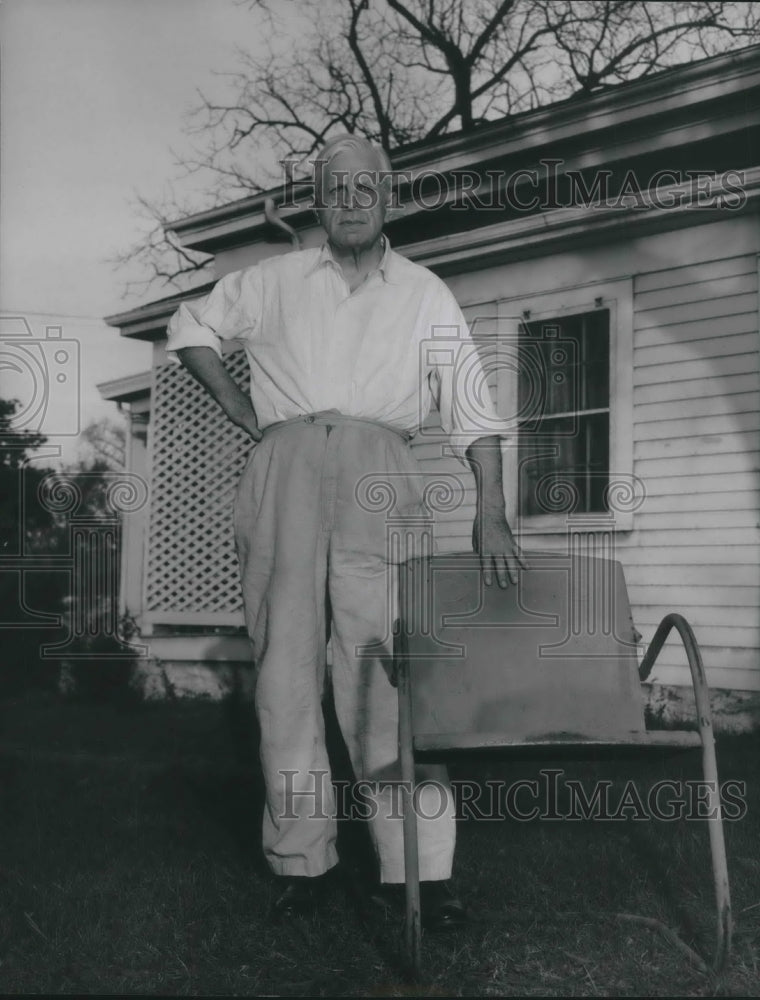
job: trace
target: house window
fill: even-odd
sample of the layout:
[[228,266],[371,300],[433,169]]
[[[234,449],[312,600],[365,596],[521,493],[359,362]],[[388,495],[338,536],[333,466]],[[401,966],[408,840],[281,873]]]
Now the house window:
[[518,506],[520,517],[607,512],[610,460],[610,310],[605,308],[581,313],[552,317],[521,324],[518,347]]
[[[559,278],[555,268],[548,265],[497,274],[501,289],[523,287],[519,295],[465,302],[462,307],[474,340],[481,347],[498,414],[515,433],[502,441],[503,487],[507,516],[527,545],[544,545],[544,540],[529,541],[530,536],[545,536],[546,545],[554,545],[549,536],[566,534],[570,530],[596,530],[592,524],[617,532],[631,530],[643,495],[643,485],[633,474],[633,279],[629,276],[574,286],[551,287]],[[468,545],[471,525],[460,511],[462,546]]]

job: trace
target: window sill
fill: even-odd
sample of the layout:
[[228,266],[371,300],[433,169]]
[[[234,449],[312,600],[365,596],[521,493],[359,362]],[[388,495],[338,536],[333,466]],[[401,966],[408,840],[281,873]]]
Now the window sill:
[[616,532],[631,531],[633,526],[633,512],[617,512],[613,515],[602,512],[591,512],[593,513],[537,515],[518,519],[517,533],[524,536],[544,534],[568,534],[582,532],[612,531]]

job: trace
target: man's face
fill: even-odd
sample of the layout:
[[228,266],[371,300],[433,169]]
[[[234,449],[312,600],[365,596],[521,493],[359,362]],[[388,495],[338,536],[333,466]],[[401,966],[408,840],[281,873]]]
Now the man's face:
[[386,187],[379,184],[379,170],[377,162],[370,152],[358,149],[344,151],[336,155],[322,172],[322,182],[319,194],[322,204],[328,207],[318,209],[319,220],[334,247],[346,250],[365,250],[374,245],[380,236],[386,213]]

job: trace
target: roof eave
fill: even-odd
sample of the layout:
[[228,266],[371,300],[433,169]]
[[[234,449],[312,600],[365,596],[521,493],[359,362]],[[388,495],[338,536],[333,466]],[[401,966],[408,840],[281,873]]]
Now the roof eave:
[[142,372],[97,384],[96,387],[104,400],[122,403],[129,403],[150,394],[152,381],[152,370]]
[[[662,124],[669,113],[677,119],[683,112],[685,96],[691,94],[693,103],[703,103],[760,86],[760,45],[682,66],[585,96],[581,100],[575,97],[480,128],[476,131],[445,136],[436,141],[424,140],[393,152],[393,169],[415,173],[423,169],[441,171],[460,170],[497,157],[507,158],[533,150],[538,158],[545,147],[560,150],[560,144],[583,134],[588,136],[613,131],[617,134],[629,122],[657,118]],[[212,254],[261,239],[269,226],[263,211],[266,198],[282,199],[286,189],[282,186],[179,220],[169,226],[186,247]],[[309,205],[297,204],[281,214],[295,229],[304,229],[313,217]],[[620,120],[621,113],[627,113],[627,120]]]
[[[628,238],[679,229],[725,219],[728,210],[722,206],[724,197],[736,198],[737,191],[720,180],[710,189],[715,201],[712,207],[695,204],[691,182],[657,188],[660,204],[625,204],[596,207],[592,210],[583,206],[564,207],[521,218],[514,218],[477,229],[435,237],[406,246],[403,251],[409,258],[430,268],[442,276],[560,252],[619,240],[623,227]],[[122,327],[122,335],[156,340],[166,336],[166,325],[173,309],[154,310],[150,322],[143,317],[149,306],[133,313],[109,318],[109,323]],[[760,212],[760,165],[745,172],[741,191],[743,200],[741,206],[731,207],[731,216]],[[148,322],[152,323],[151,337],[144,336]],[[662,208],[669,201],[673,201],[673,207]]]
[[199,298],[211,290],[215,282],[213,280],[163,299],[154,301],[120,313],[103,318],[107,325],[120,329],[123,336],[150,342],[165,338],[167,322],[181,303]]

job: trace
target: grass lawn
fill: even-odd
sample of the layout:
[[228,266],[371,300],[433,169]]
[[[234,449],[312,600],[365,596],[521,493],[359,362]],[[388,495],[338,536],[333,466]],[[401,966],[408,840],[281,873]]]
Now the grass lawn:
[[[406,986],[399,960],[400,921],[365,909],[354,876],[364,859],[360,824],[342,824],[342,841],[349,874],[319,918],[275,927],[267,916],[275,889],[260,856],[259,829],[262,798],[256,770],[255,745],[245,709],[229,704],[178,702],[156,705],[81,705],[38,694],[0,702],[0,993],[317,995],[760,996],[760,739],[757,735],[719,740],[721,779],[746,780],[747,815],[726,825],[736,929],[732,963],[721,977],[703,974],[665,936],[643,925],[615,918],[620,913],[653,917],[677,931],[683,941],[709,955],[713,936],[712,886],[706,828],[700,822],[486,821],[460,821],[455,883],[474,914],[467,931],[424,938],[426,983]],[[515,780],[555,765],[590,789],[594,779],[632,777],[643,792],[660,777],[698,778],[698,759],[690,755],[663,762],[659,757],[621,762],[459,763],[451,770],[454,777]]]

